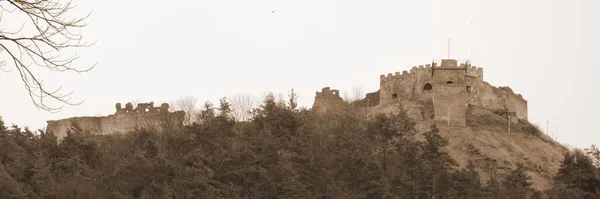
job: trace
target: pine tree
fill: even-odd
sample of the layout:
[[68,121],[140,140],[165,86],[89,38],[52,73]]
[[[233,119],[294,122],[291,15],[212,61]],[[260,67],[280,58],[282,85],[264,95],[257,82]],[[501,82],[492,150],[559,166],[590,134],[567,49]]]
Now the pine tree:
[[204,105],[203,108],[203,110],[199,113],[198,117],[201,124],[207,126],[207,125],[211,125],[216,116],[215,110],[213,104],[207,101]]
[[423,176],[420,187],[423,189],[422,192],[426,198],[436,197],[434,198],[443,198],[448,195],[450,190],[448,185],[451,184],[451,172],[457,164],[445,150],[444,152],[444,147],[448,145],[448,140],[439,134],[439,130],[436,125],[432,125],[431,130],[425,133],[425,142],[422,146],[422,154],[421,156],[422,160]]
[[0,198],[7,199],[18,199],[25,198],[26,196],[22,189],[22,185],[9,175],[6,171],[4,166],[0,164]]
[[47,159],[41,152],[37,152],[35,157],[35,161],[32,170],[33,174],[31,178],[31,183],[32,191],[36,194],[41,198],[50,198],[54,195],[53,193],[56,182],[53,175],[52,170],[52,166]]
[[450,198],[463,198],[468,199],[481,197],[481,190],[482,186],[480,182],[480,178],[479,174],[475,169],[475,165],[469,159],[466,169],[462,169],[453,173],[452,193]]
[[526,198],[530,197],[533,190],[531,187],[532,183],[531,181],[531,177],[526,174],[526,170],[525,166],[521,163],[517,163],[517,165],[515,169],[511,171],[502,184],[507,191],[506,193],[508,198],[513,199],[517,199]]
[[484,198],[497,199],[505,199],[504,189],[503,188],[501,184],[497,179],[497,177],[491,176],[489,180],[487,182],[486,186],[483,187],[483,192],[482,194]]
[[592,160],[581,151],[577,150],[575,151],[565,153],[563,161],[557,175],[555,176],[553,185],[554,193],[559,194],[566,191],[574,194],[579,195],[583,198],[596,198],[600,197],[600,176],[597,168],[593,164]]

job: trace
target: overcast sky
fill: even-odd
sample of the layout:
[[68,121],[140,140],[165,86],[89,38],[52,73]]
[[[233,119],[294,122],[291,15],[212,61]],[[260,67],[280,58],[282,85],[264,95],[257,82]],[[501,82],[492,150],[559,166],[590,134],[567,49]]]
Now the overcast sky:
[[[300,105],[311,107],[315,92],[326,86],[350,92],[353,85],[359,85],[367,92],[377,91],[379,84],[379,75],[409,69],[413,66],[431,63],[432,59],[448,58],[448,40],[450,36],[450,57],[456,59],[471,59],[473,64],[484,68],[484,80],[495,86],[508,86],[528,100],[530,121],[545,129],[547,120],[551,129],[558,129],[560,142],[575,147],[588,147],[600,140],[600,135],[594,125],[598,118],[595,113],[600,112],[600,77],[598,56],[600,41],[600,0],[510,0],[481,2],[472,0],[448,1],[434,0],[390,1],[318,0],[249,0],[186,1],[170,2],[151,0],[105,1],[75,0],[77,14],[83,15],[92,10],[89,25],[83,31],[88,40],[98,42],[95,46],[80,51],[81,58],[78,63],[83,66],[99,62],[95,69],[85,74],[69,73],[56,74],[39,71],[48,86],[52,88],[62,85],[65,91],[74,91],[74,100],[85,100],[79,107],[65,107],[60,113],[52,114],[36,109],[31,102],[16,71],[0,73],[0,114],[8,125],[12,124],[41,128],[50,120],[76,116],[95,116],[113,114],[115,102],[142,101],[166,102],[190,94],[202,101],[218,102],[218,98],[248,91],[258,96],[268,91],[285,94],[293,88],[300,93]],[[2,26],[15,22],[5,18],[0,22]]]

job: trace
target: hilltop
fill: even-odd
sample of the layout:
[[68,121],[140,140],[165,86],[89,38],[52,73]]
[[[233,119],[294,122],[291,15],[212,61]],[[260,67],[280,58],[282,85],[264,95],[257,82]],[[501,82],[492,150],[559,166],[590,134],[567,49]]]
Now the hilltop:
[[481,175],[482,182],[486,182],[492,176],[502,177],[519,163],[524,164],[535,188],[539,190],[549,189],[554,175],[557,171],[567,149],[546,136],[535,126],[529,123],[527,113],[527,102],[522,95],[516,93],[509,87],[495,87],[483,80],[483,68],[472,66],[469,62],[458,64],[456,60],[442,60],[441,64],[434,62],[430,64],[412,67],[410,71],[397,72],[380,76],[380,88],[377,92],[367,93],[364,99],[350,103],[344,101],[339,95],[339,91],[326,87],[316,94],[312,109],[318,113],[336,112],[345,109],[354,109],[370,118],[380,113],[391,113],[406,112],[407,116],[416,123],[416,131],[421,134],[429,130],[430,126],[434,124],[439,128],[440,134],[449,139],[448,151],[461,167],[465,167],[469,161],[474,163]]
[[[48,131],[36,136],[29,131],[0,129],[0,139],[11,153],[0,159],[6,167],[6,173],[25,191],[41,195],[47,192],[58,193],[61,198],[71,198],[78,194],[110,198],[132,195],[143,198],[197,196],[205,198],[254,198],[265,196],[288,198],[488,198],[495,196],[509,196],[513,198],[528,198],[539,194],[560,195],[563,185],[571,182],[553,176],[569,171],[561,167],[567,149],[547,137],[535,126],[528,122],[526,98],[507,87],[495,87],[483,80],[483,69],[466,63],[458,64],[456,60],[442,60],[441,65],[435,62],[429,65],[414,67],[410,70],[381,76],[379,90],[366,95],[364,99],[352,102],[343,101],[337,90],[326,87],[317,93],[312,109],[297,108],[297,95],[292,92],[287,100],[268,95],[261,104],[250,112],[250,119],[239,121],[232,113],[231,104],[223,97],[218,108],[207,102],[190,125],[183,125],[184,111],[170,112],[168,103],[155,108],[153,103],[126,104],[124,109],[117,102],[115,114],[104,117],[77,117],[48,122]],[[36,168],[35,177],[49,183],[47,190],[29,189],[33,181],[27,177],[31,171],[23,168]],[[48,176],[39,176],[44,170],[57,171]],[[595,194],[595,188],[584,188],[587,192]],[[584,171],[596,178],[595,172]],[[579,160],[573,164],[585,163]],[[46,151],[39,155],[38,150]]]

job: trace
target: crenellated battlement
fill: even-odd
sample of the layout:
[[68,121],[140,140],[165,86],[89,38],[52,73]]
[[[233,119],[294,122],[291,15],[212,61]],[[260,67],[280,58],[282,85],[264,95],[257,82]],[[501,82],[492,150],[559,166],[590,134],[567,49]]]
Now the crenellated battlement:
[[317,96],[324,95],[322,94],[328,95],[339,96],[339,90],[335,89],[331,89],[330,87],[326,87],[322,88],[321,92],[317,91],[316,94]]
[[401,72],[388,73],[387,76],[384,74],[380,75],[380,81],[383,82],[391,81],[395,80],[399,80],[408,78],[408,76],[415,74],[427,73],[431,73],[432,66],[430,64],[426,64],[426,65],[413,66],[409,71],[405,70]]
[[116,113],[107,116],[93,117],[76,117],[57,120],[53,120],[47,121],[47,132],[52,132],[57,136],[57,140],[62,140],[66,135],[66,133],[73,123],[78,123],[82,129],[88,131],[93,134],[101,135],[130,132],[143,128],[156,130],[161,132],[165,130],[176,130],[182,128],[185,115],[184,111],[169,112],[169,104],[163,102],[160,107],[155,107],[153,102],[147,103],[138,103],[134,109],[133,103],[127,103],[123,109],[120,102],[115,104]]
[[[493,110],[506,110],[514,114],[519,119],[527,120],[527,102],[522,95],[515,93],[508,87],[495,88],[483,80],[483,68],[471,65],[469,60],[442,59],[435,60],[430,64],[413,66],[408,70],[394,72],[380,75],[380,86],[378,93],[377,106],[383,107],[383,109],[400,104],[408,109],[409,114],[415,119],[432,119],[436,122],[442,122],[447,125],[453,125],[462,126],[466,125],[466,105],[471,105],[483,107]],[[313,107],[323,111],[327,107],[341,107],[335,104],[341,104],[342,100],[338,95],[337,90],[332,90],[327,87],[317,94]],[[425,104],[430,107],[425,110]]]
[[121,103],[116,103],[115,107],[116,109],[116,114],[133,113],[143,113],[164,112],[168,112],[169,107],[169,103],[162,103],[160,107],[154,107],[154,102],[144,103],[138,103],[136,107],[137,108],[133,108],[133,104],[130,102],[125,105],[125,109],[121,107]]
[[410,78],[410,75],[426,73],[431,73],[433,69],[456,68],[466,69],[466,76],[477,77],[481,81],[483,81],[483,68],[471,65],[468,60],[458,65],[456,60],[442,60],[442,64],[438,65],[435,61],[432,66],[431,64],[413,66],[410,70],[406,71],[390,73],[380,75],[380,82],[382,83]]
[[467,66],[467,75],[477,77],[482,77],[483,75],[483,68],[475,66]]

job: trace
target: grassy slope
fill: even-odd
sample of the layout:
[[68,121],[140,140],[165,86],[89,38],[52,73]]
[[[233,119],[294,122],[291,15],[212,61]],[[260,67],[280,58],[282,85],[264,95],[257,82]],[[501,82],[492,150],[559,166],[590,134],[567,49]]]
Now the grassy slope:
[[449,139],[449,144],[448,149],[453,158],[464,168],[468,160],[473,161],[481,173],[484,182],[490,178],[490,175],[500,174],[500,176],[514,168],[518,162],[525,164],[528,169],[528,173],[531,177],[535,188],[539,190],[544,190],[550,188],[551,179],[558,170],[562,159],[562,155],[566,149],[562,146],[552,141],[546,141],[535,135],[519,132],[515,133],[501,132],[469,128],[456,128],[440,127],[440,133]]
[[[541,190],[550,188],[553,175],[558,171],[564,153],[567,149],[542,133],[535,127],[525,121],[512,125],[510,135],[507,128],[508,122],[506,118],[487,109],[479,107],[469,107],[467,114],[467,127],[448,127],[439,123],[440,134],[449,139],[448,151],[461,167],[466,166],[468,160],[473,161],[480,173],[484,184],[492,175],[501,177],[510,170],[515,168],[517,163],[523,163],[528,169],[528,173],[532,180],[534,188]],[[371,113],[386,113],[399,111],[397,107],[389,105],[372,107]],[[433,121],[429,119],[417,121],[416,127],[418,132],[422,133],[430,129]],[[408,111],[412,117],[420,117],[422,106],[412,104]],[[419,135],[417,139],[423,139]]]

